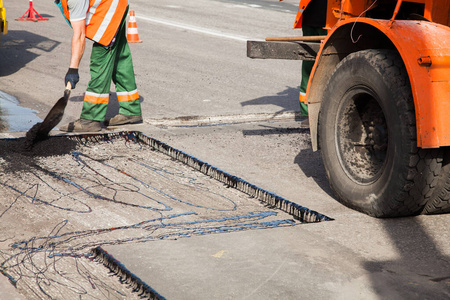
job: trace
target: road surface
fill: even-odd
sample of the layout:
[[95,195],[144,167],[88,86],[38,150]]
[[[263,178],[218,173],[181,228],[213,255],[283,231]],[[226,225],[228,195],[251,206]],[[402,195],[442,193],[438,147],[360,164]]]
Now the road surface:
[[[105,249],[156,291],[168,299],[429,299],[450,297],[450,240],[448,215],[393,219],[375,219],[346,208],[335,201],[327,182],[318,152],[312,152],[308,129],[302,129],[294,114],[298,109],[298,89],[301,62],[253,60],[246,58],[246,40],[277,36],[299,35],[292,27],[297,5],[297,1],[220,1],[206,0],[186,1],[176,0],[158,1],[132,0],[129,7],[136,12],[139,35],[144,43],[131,45],[139,91],[142,97],[144,124],[125,129],[140,131],[284,198],[331,217],[334,221],[311,224],[300,224],[291,228],[280,228],[201,236],[182,239],[119,245],[104,245]],[[64,87],[63,79],[68,67],[71,31],[51,1],[34,1],[35,9],[50,21],[42,22],[20,22],[12,20],[22,15],[28,7],[28,1],[22,0],[5,4],[10,18],[9,34],[3,37],[0,52],[0,90],[17,98],[22,106],[35,110],[41,119],[62,94]],[[89,79],[89,45],[80,67],[81,81],[73,92],[62,123],[79,118],[84,90]],[[202,126],[177,126],[177,117],[205,116],[220,121]],[[101,265],[92,265],[84,262],[83,266],[108,286],[115,286],[118,278],[107,276]],[[41,298],[43,293],[30,283],[24,284],[18,281],[18,291],[28,298]],[[1,222],[2,230],[15,230],[26,235],[30,230],[25,219],[18,224]],[[57,289],[69,298],[79,298],[79,290],[66,288],[61,285]],[[0,238],[3,246],[19,241],[19,234]],[[113,89],[108,116],[118,113]],[[99,289],[88,289],[84,297],[109,298],[96,294]],[[257,122],[248,122],[248,117],[256,114],[265,116]],[[120,295],[125,298],[135,295],[122,286]],[[49,221],[47,232],[51,232],[56,223]],[[24,133],[5,133],[6,137],[19,136]],[[167,119],[164,126],[154,124],[163,118]],[[139,215],[125,220],[131,224]],[[74,262],[63,265],[70,269]],[[273,120],[281,115],[281,120]]]

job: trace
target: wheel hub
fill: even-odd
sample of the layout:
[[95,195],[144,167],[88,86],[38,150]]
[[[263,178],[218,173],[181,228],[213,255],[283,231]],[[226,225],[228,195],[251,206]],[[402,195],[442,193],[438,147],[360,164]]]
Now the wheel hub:
[[369,184],[377,180],[381,174],[385,164],[388,146],[388,134],[386,122],[382,108],[379,105],[374,93],[369,88],[357,86],[347,92],[338,110],[336,122],[336,145],[339,158],[346,174],[354,181],[360,184]]

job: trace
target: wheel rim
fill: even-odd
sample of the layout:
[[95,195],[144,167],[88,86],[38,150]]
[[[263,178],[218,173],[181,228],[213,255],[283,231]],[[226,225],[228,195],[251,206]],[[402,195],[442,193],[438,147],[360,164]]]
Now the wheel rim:
[[382,175],[386,162],[388,146],[388,132],[385,117],[377,99],[376,93],[366,86],[354,86],[346,92],[338,108],[337,116],[335,125],[336,147],[340,164],[349,178],[359,184],[366,185],[374,182]]

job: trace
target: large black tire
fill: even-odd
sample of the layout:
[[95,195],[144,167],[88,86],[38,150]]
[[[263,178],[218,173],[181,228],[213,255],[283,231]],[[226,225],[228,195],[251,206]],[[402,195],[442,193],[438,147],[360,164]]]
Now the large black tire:
[[444,154],[444,160],[442,168],[436,186],[432,195],[425,206],[422,212],[424,214],[435,214],[450,213],[450,148],[446,147]]
[[319,117],[319,139],[321,154],[330,184],[340,202],[349,207],[376,217],[394,217],[420,214],[431,195],[441,169],[442,161],[442,151],[435,149],[426,150],[417,148],[414,105],[408,75],[401,59],[396,52],[388,50],[366,50],[351,54],[338,64],[326,87]]

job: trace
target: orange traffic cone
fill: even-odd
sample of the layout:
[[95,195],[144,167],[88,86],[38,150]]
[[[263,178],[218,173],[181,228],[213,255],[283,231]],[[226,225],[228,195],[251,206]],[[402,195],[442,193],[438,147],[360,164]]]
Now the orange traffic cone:
[[130,43],[140,43],[143,41],[139,39],[139,38],[136,20],[135,13],[132,9],[130,12],[130,16],[129,21],[127,32],[127,41]]

